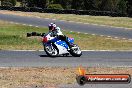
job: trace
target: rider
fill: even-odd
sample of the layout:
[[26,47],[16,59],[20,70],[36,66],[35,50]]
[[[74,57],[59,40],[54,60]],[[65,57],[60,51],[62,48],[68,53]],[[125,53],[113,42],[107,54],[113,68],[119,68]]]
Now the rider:
[[58,37],[58,39],[65,41],[69,47],[70,49],[72,45],[72,44],[68,42],[68,37],[67,37],[64,35],[63,34],[60,29],[61,28],[57,27],[55,23],[51,23],[47,26],[49,27],[49,32],[50,32],[52,37]]

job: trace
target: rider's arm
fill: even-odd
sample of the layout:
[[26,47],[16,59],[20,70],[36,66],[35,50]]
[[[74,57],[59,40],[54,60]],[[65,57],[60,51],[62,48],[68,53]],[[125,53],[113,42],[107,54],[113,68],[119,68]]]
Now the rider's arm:
[[63,33],[61,31],[59,27],[57,27],[56,30],[57,35],[63,35]]
[[57,29],[51,32],[50,33],[51,37],[55,37],[60,35],[64,35],[63,34],[60,29],[61,28],[55,28]]

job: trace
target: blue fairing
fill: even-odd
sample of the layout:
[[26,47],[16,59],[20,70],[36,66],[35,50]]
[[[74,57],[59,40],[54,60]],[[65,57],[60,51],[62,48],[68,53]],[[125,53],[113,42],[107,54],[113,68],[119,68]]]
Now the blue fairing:
[[[55,38],[51,40],[53,42],[57,44],[66,48],[70,47],[65,43],[67,42],[63,41],[62,41],[57,38]],[[74,39],[72,38],[68,38],[68,41],[71,43],[75,42],[74,41]]]
[[57,44],[66,48],[70,47],[65,43],[67,42],[64,41],[56,41],[56,45]]

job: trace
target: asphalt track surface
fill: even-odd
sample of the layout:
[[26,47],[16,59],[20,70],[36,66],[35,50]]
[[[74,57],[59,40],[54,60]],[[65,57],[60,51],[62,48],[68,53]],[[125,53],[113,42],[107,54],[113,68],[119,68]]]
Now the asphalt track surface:
[[[92,67],[107,67],[105,66],[112,67],[125,67],[129,66],[132,67],[132,51],[83,51],[83,55],[80,57],[74,57],[70,56],[66,57],[58,57],[52,58],[47,56],[44,51],[5,51],[1,50],[0,53],[0,67],[36,67],[51,66],[49,67],[55,66],[72,67],[77,66],[77,67],[81,65],[83,66]],[[57,86],[60,88],[132,88],[132,82],[129,84],[86,84],[83,86],[78,85],[77,83],[73,84],[61,85]],[[37,88],[35,87],[30,87],[33,88]],[[37,87],[40,88],[42,87]]]
[[47,27],[48,24],[52,22],[54,22],[63,29],[69,29],[70,31],[74,31],[86,33],[93,34],[102,35],[116,37],[131,39],[132,39],[132,30],[128,29],[120,28],[109,27],[105,26],[101,26],[86,24],[77,23],[65,21],[63,21],[48,19],[40,18],[32,17],[18,16],[14,15],[0,14],[0,20],[4,20],[18,23],[33,25],[34,26]]
[[132,68],[132,51],[83,51],[83,55],[80,57],[71,57],[73,56],[63,57],[64,56],[56,57],[52,58],[47,56],[44,51],[0,51],[0,67],[19,67],[28,66],[32,67],[47,66],[64,66],[75,67],[80,65],[90,67],[95,67],[99,66],[106,67],[106,66],[111,67],[116,66],[114,67],[118,67],[131,66]]
[[[81,65],[83,66],[92,67],[101,67],[99,66],[104,67],[102,66],[107,67],[105,66],[111,67],[115,66],[116,67],[132,66],[132,51],[83,51],[83,55],[80,57],[76,57],[76,58],[71,56],[65,57],[60,57],[52,58],[47,56],[44,51],[2,51],[1,49],[0,54],[0,67],[27,67],[27,66],[31,67],[35,67],[52,66],[71,67],[77,66],[77,67]],[[87,84],[83,86],[79,86],[77,83],[73,85],[59,85],[59,88],[131,88],[132,84],[132,83],[128,84]],[[33,88],[37,88],[35,87],[30,87]]]

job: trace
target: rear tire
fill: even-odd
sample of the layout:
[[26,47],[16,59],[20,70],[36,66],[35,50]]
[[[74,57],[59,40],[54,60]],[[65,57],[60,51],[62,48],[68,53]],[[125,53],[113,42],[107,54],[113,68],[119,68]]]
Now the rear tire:
[[82,55],[82,51],[80,50],[79,45],[78,47],[75,43],[74,45],[70,50],[70,54],[75,57],[80,57]]

